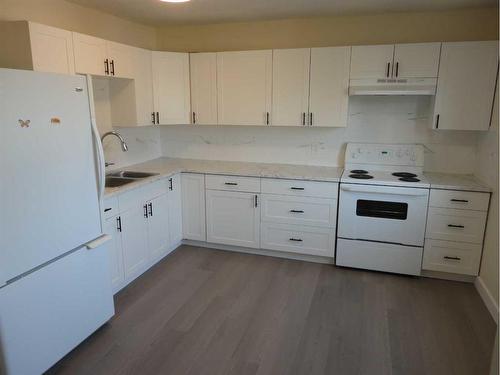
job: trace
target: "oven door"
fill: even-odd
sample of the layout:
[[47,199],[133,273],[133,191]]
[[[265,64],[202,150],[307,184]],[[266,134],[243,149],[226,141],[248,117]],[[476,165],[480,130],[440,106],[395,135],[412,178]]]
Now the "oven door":
[[416,246],[423,246],[424,239],[429,190],[422,188],[412,188],[349,184],[341,184],[340,191],[338,237],[349,239],[355,239],[377,241]]

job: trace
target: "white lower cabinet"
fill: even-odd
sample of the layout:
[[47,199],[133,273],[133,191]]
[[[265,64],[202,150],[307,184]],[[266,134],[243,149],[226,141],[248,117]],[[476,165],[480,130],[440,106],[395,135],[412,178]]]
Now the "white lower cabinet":
[[327,257],[334,258],[335,230],[331,228],[311,227],[299,225],[294,225],[274,223],[262,223],[261,228],[261,248],[296,253]]
[[436,240],[428,239],[425,243],[423,261],[423,269],[452,273],[471,275],[478,275],[482,246],[477,244]]
[[205,210],[205,174],[187,173],[182,173],[181,177],[182,205],[182,226],[183,238],[185,239],[201,241],[206,241]]
[[119,215],[105,220],[103,228],[103,232],[113,237],[109,245],[110,259],[110,267],[112,287],[113,291],[117,291],[122,285],[124,283],[125,277],[123,265],[122,238],[120,228]]
[[207,237],[207,242],[247,247],[252,248],[260,248],[260,213],[259,194],[244,192],[206,190]]
[[113,239],[111,249],[111,275],[114,294],[144,272],[178,246],[182,239],[182,232],[180,175],[175,175],[169,178],[157,181],[122,194],[117,197],[111,197],[104,200],[103,209],[104,221],[103,225],[105,233],[111,235]]

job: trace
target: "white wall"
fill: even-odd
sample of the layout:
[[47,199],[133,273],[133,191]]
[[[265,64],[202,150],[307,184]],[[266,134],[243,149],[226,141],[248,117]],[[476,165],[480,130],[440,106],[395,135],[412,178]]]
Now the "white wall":
[[475,175],[491,187],[493,191],[491,198],[489,214],[487,224],[483,254],[480,273],[480,277],[482,282],[494,300],[498,310],[499,294],[499,222],[498,218],[499,212],[499,200],[498,196],[499,176],[499,167],[498,163],[499,157],[499,124],[498,107],[499,97],[497,88],[497,92],[490,131],[479,133],[477,148],[478,152],[477,157],[477,166]]
[[266,162],[314,165],[343,166],[345,146],[346,142],[406,143],[423,143],[426,147],[425,168],[429,171],[444,171],[454,173],[474,173],[477,132],[461,132],[433,131],[428,126],[431,107],[431,97],[351,97],[350,101],[348,127],[335,129],[315,128],[289,128],[183,125],[161,127],[161,136],[162,152],[164,156],[186,158]]

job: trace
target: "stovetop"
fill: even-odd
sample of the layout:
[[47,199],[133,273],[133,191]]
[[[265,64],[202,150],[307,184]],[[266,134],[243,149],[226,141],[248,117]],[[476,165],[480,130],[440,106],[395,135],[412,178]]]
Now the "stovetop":
[[364,184],[389,186],[414,187],[429,188],[430,184],[421,173],[400,170],[386,171],[370,169],[346,169],[343,173],[341,180],[342,183]]

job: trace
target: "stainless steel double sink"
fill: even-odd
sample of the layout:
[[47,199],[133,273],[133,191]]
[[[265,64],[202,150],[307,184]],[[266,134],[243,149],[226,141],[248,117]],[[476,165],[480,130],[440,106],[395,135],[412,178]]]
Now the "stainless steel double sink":
[[138,180],[157,175],[159,174],[157,173],[137,172],[133,171],[129,171],[123,170],[125,171],[118,171],[107,174],[105,180],[105,187],[117,187],[125,185],[133,182]]

